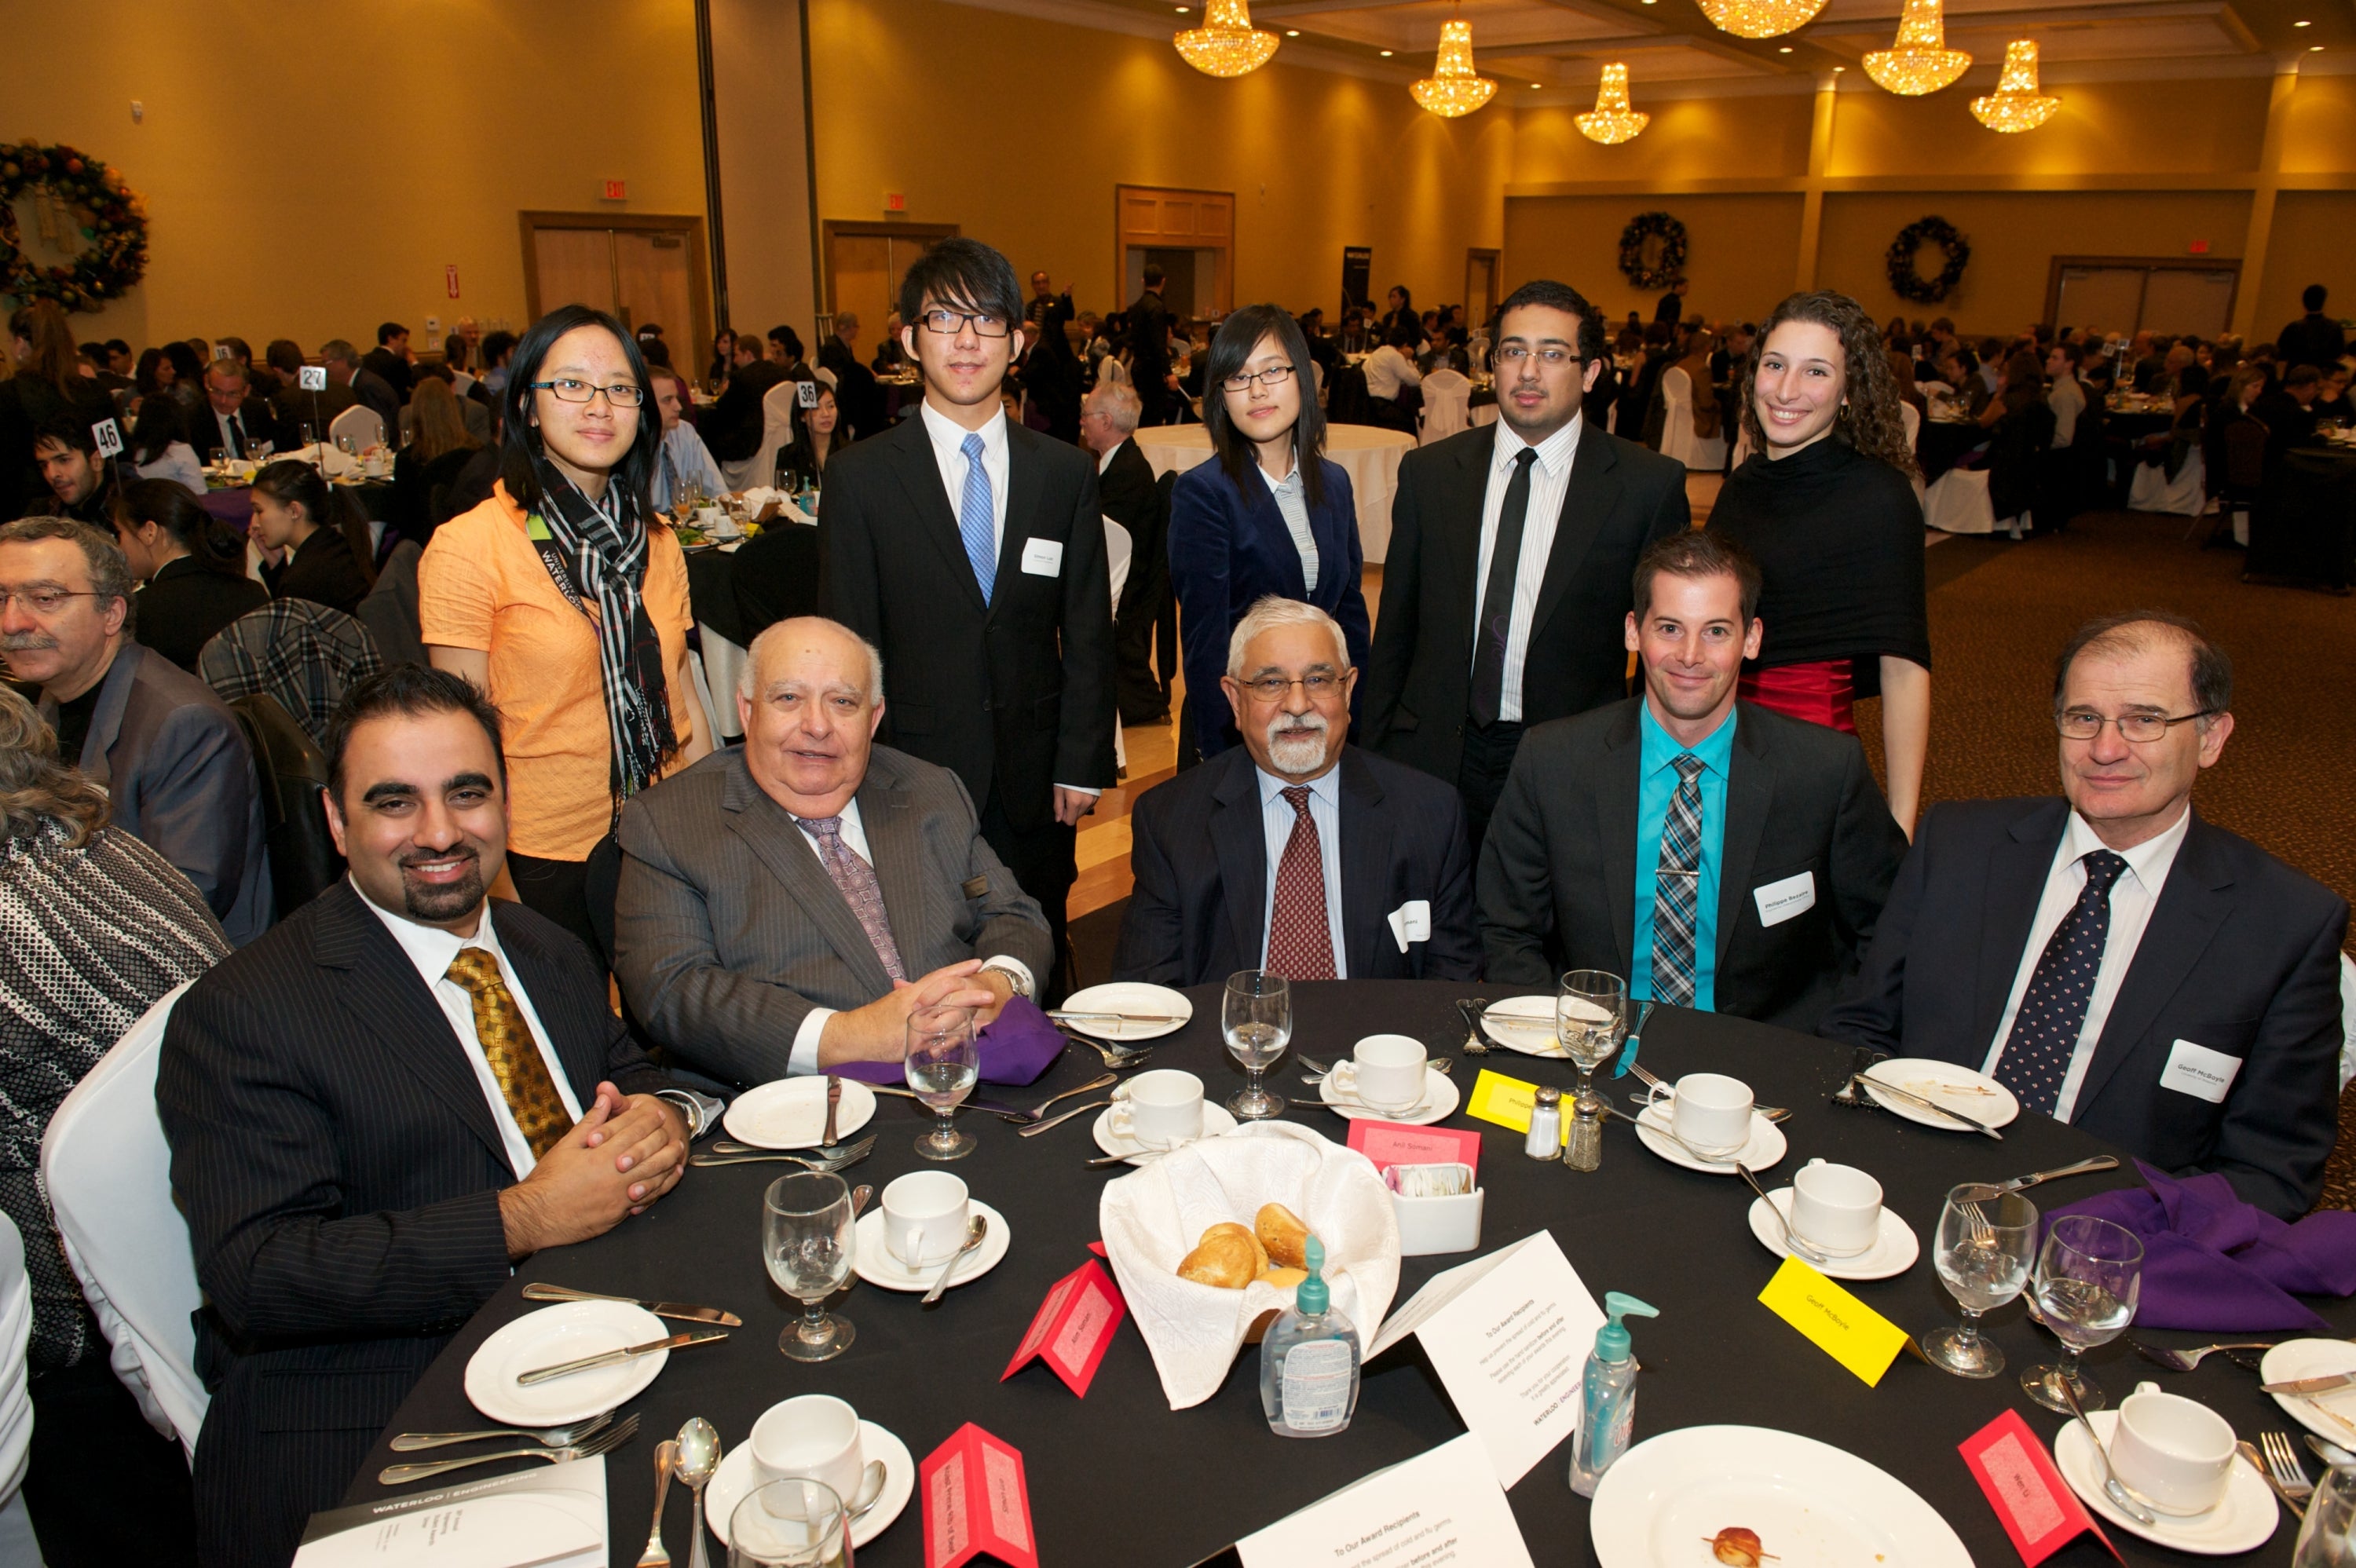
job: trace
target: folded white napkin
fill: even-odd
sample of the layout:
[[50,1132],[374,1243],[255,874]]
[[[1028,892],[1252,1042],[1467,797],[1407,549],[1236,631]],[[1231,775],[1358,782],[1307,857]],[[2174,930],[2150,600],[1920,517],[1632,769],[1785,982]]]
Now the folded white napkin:
[[273,460],[292,459],[316,467],[324,464],[323,474],[333,480],[361,473],[360,462],[332,446],[315,443],[287,453],[275,454]]

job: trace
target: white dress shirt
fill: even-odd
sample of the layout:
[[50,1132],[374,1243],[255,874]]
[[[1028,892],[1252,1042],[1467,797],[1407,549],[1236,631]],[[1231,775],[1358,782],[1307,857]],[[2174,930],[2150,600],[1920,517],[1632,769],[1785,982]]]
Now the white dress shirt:
[[[250,457],[250,449],[256,438],[252,425],[244,415],[242,410],[225,415],[208,406],[207,414],[216,423],[220,446],[222,457]],[[240,440],[233,441],[231,427],[234,421]]]
[[2072,445],[2077,421],[2086,406],[2087,400],[2083,389],[2073,371],[2066,368],[2048,393],[2048,401],[2056,417],[2056,428],[2051,445],[2055,450],[2065,449]]
[[1306,592],[1313,596],[1319,579],[1320,557],[1305,500],[1302,479],[1297,463],[1280,481],[1269,476],[1266,469],[1255,461],[1253,465],[1274,497],[1301,562]]
[[1010,459],[1006,420],[1002,400],[987,424],[970,432],[930,407],[929,402],[920,403],[920,416],[933,449],[953,517],[962,523],[962,503],[969,464],[962,446],[969,434],[980,435],[983,443],[981,462],[990,485],[994,556],[1002,557],[1010,473]]
[[[2156,837],[2120,853],[2128,864],[2111,887],[2105,945],[2087,1011],[2052,1113],[2056,1120],[2069,1122],[2088,1064],[2188,829],[2191,813],[2188,802],[2176,822]],[[2057,927],[2077,901],[2087,878],[2082,858],[2107,847],[2074,808],[2051,866],[2007,1003],[1981,1071],[1994,1075],[2040,958]]]
[[[1338,764],[1308,784],[1310,816],[1317,831],[1325,891],[1325,900],[1335,979],[1348,978],[1344,935],[1340,860],[1339,770]],[[1293,784],[1256,767],[1262,805],[1267,862],[1260,965],[1265,968],[1274,908],[1277,880],[1282,857],[1297,819],[1294,808],[1281,793]]]
[[1386,344],[1366,357],[1361,368],[1366,378],[1368,393],[1371,398],[1395,400],[1402,388],[1419,386],[1423,379],[1412,360],[1396,347]]
[[208,492],[201,464],[191,444],[177,441],[168,443],[164,453],[154,461],[144,464],[133,464],[134,471],[139,478],[170,480],[177,483],[201,499]]
[[[1515,596],[1503,666],[1499,719],[1509,723],[1521,721],[1523,675],[1538,599],[1583,426],[1583,411],[1536,447],[1537,454],[1529,476],[1529,496],[1514,581]],[[1475,578],[1473,660],[1477,665],[1485,592],[1506,490],[1519,453],[1530,446],[1502,419],[1497,422],[1491,470],[1484,491],[1482,528]]]

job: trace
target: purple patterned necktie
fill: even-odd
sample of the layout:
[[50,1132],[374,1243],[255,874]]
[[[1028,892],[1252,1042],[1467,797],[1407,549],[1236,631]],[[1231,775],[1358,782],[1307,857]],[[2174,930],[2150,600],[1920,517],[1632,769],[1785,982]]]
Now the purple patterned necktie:
[[841,835],[842,817],[839,815],[821,818],[795,817],[797,824],[813,837],[827,871],[867,935],[890,977],[896,982],[907,979],[887,918],[884,900],[873,868],[846,845]]

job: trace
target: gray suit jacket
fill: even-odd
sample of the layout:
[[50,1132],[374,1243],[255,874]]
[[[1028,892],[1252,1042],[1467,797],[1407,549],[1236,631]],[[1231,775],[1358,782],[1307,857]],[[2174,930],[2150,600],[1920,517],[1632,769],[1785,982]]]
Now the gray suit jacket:
[[[741,746],[716,753],[631,800],[622,814],[616,835],[623,855],[615,919],[615,970],[628,1001],[651,1035],[669,1047],[675,1061],[722,1080],[747,1085],[784,1076],[797,1032],[811,1008],[856,1008],[888,994],[893,983],[862,925],[829,876],[806,833],[750,776]],[[1055,962],[1052,939],[1036,901],[1024,893],[980,834],[974,805],[954,772],[877,745],[856,797],[894,940],[910,979],[963,959],[1010,955],[1045,977]]]

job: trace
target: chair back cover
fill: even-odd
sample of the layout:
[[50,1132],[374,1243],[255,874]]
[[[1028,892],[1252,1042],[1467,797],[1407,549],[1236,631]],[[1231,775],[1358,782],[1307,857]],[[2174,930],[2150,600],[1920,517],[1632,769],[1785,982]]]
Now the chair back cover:
[[1424,398],[1419,444],[1428,445],[1471,427],[1470,403],[1472,385],[1468,378],[1451,369],[1441,369],[1426,376],[1422,384]]
[[341,411],[330,421],[326,439],[331,447],[348,435],[361,451],[384,443],[386,435],[383,421],[375,411],[363,405],[356,404]]

